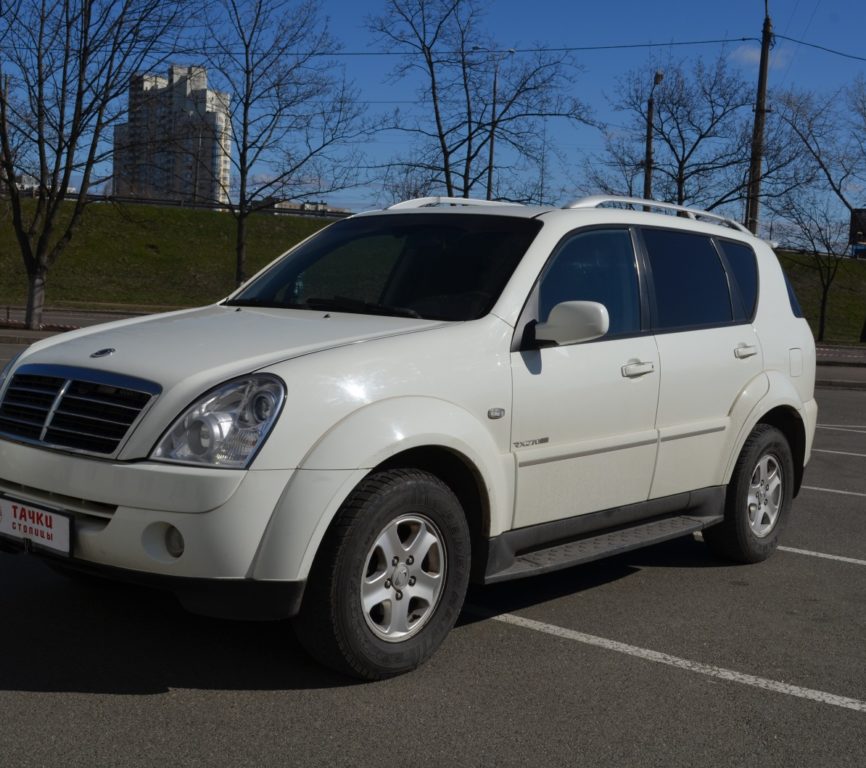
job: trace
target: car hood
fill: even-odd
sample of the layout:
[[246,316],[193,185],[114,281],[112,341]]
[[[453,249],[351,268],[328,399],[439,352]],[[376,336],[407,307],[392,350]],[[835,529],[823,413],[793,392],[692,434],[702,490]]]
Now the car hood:
[[217,305],[203,308],[116,322],[56,336],[32,346],[20,363],[68,365],[138,377],[156,382],[166,391],[181,382],[192,388],[201,388],[295,357],[350,344],[438,327],[442,322],[419,319],[303,310],[239,308]]

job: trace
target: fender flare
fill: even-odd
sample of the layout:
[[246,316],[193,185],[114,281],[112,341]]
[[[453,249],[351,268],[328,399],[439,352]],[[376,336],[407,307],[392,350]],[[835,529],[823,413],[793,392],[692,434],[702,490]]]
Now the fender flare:
[[495,535],[511,527],[513,515],[515,474],[512,454],[500,450],[493,435],[480,420],[463,408],[444,400],[412,396],[378,401],[353,412],[331,427],[310,449],[291,478],[271,517],[257,554],[252,574],[255,579],[305,579],[328,528],[348,495],[369,472],[389,459],[412,448],[437,447],[451,451],[471,467],[479,479],[489,507],[489,535]]
[[739,397],[730,414],[733,416],[736,410],[750,404],[747,415],[744,419],[729,452],[723,482],[729,484],[735,464],[749,435],[766,414],[778,408],[786,408],[796,413],[803,424],[803,405],[798,392],[790,380],[780,372],[771,370],[760,374],[765,381],[764,392],[756,400],[752,396],[744,397],[756,380],[750,383],[744,391],[744,396]]

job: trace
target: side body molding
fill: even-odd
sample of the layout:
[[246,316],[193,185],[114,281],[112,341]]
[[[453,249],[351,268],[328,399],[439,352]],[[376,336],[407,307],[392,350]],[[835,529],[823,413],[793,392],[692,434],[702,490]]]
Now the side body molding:
[[305,579],[324,535],[341,505],[352,490],[372,469],[394,456],[410,449],[433,446],[451,451],[469,465],[478,478],[481,494],[485,496],[489,525],[483,534],[494,537],[512,526],[514,499],[514,464],[507,446],[498,445],[485,423],[464,409],[447,401],[423,397],[400,397],[377,402],[357,410],[336,424],[317,441],[296,470],[275,510],[259,548],[251,576],[257,579]]

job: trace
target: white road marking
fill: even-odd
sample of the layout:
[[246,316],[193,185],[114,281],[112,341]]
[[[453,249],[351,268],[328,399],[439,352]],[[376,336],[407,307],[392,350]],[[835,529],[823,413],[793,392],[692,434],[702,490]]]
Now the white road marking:
[[866,566],[866,560],[859,559],[801,549],[779,546],[778,549],[779,551],[809,556],[819,558],[832,560],[857,565]]
[[803,485],[801,488],[807,490],[847,495],[866,498],[866,493],[841,490],[810,486]]
[[866,454],[860,453],[851,452],[839,451],[824,449],[817,449],[813,448],[812,452],[833,454],[838,455],[842,455],[849,456],[866,458]]
[[697,662],[663,653],[529,619],[511,614],[502,614],[489,617],[496,621],[601,648],[719,679],[742,684],[768,691],[785,694],[812,701],[866,713],[866,701],[837,695],[813,689],[805,688]]
[[852,427],[837,425],[816,425],[821,429],[826,429],[836,431],[840,431],[858,434],[866,434],[866,428],[857,426],[858,427]]

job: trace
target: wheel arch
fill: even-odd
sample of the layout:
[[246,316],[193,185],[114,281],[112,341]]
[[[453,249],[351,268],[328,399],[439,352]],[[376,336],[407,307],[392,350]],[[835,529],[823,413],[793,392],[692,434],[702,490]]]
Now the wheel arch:
[[415,468],[430,472],[451,487],[463,507],[471,533],[473,559],[485,551],[485,539],[510,527],[513,510],[514,488],[513,462],[507,450],[501,452],[493,435],[466,410],[444,401],[413,397],[382,401],[366,406],[334,426],[312,447],[289,483],[274,513],[262,540],[253,570],[255,579],[306,579],[318,550],[340,508],[353,489],[373,472],[394,468]]
[[731,448],[725,473],[723,483],[729,484],[734,466],[748,437],[759,423],[766,423],[779,429],[786,438],[791,448],[795,474],[794,497],[798,494],[803,478],[808,443],[805,422],[802,414],[803,404],[795,387],[787,377],[776,371],[769,371],[754,380],[755,390],[751,397],[741,397],[737,404],[745,413],[748,408],[748,414],[744,419],[736,439]]
[[806,432],[804,423],[799,413],[792,406],[777,406],[761,416],[757,423],[762,423],[770,425],[780,430],[785,435],[792,452],[795,478],[793,493],[794,498],[798,495],[802,482],[804,471],[804,464],[806,445]]

